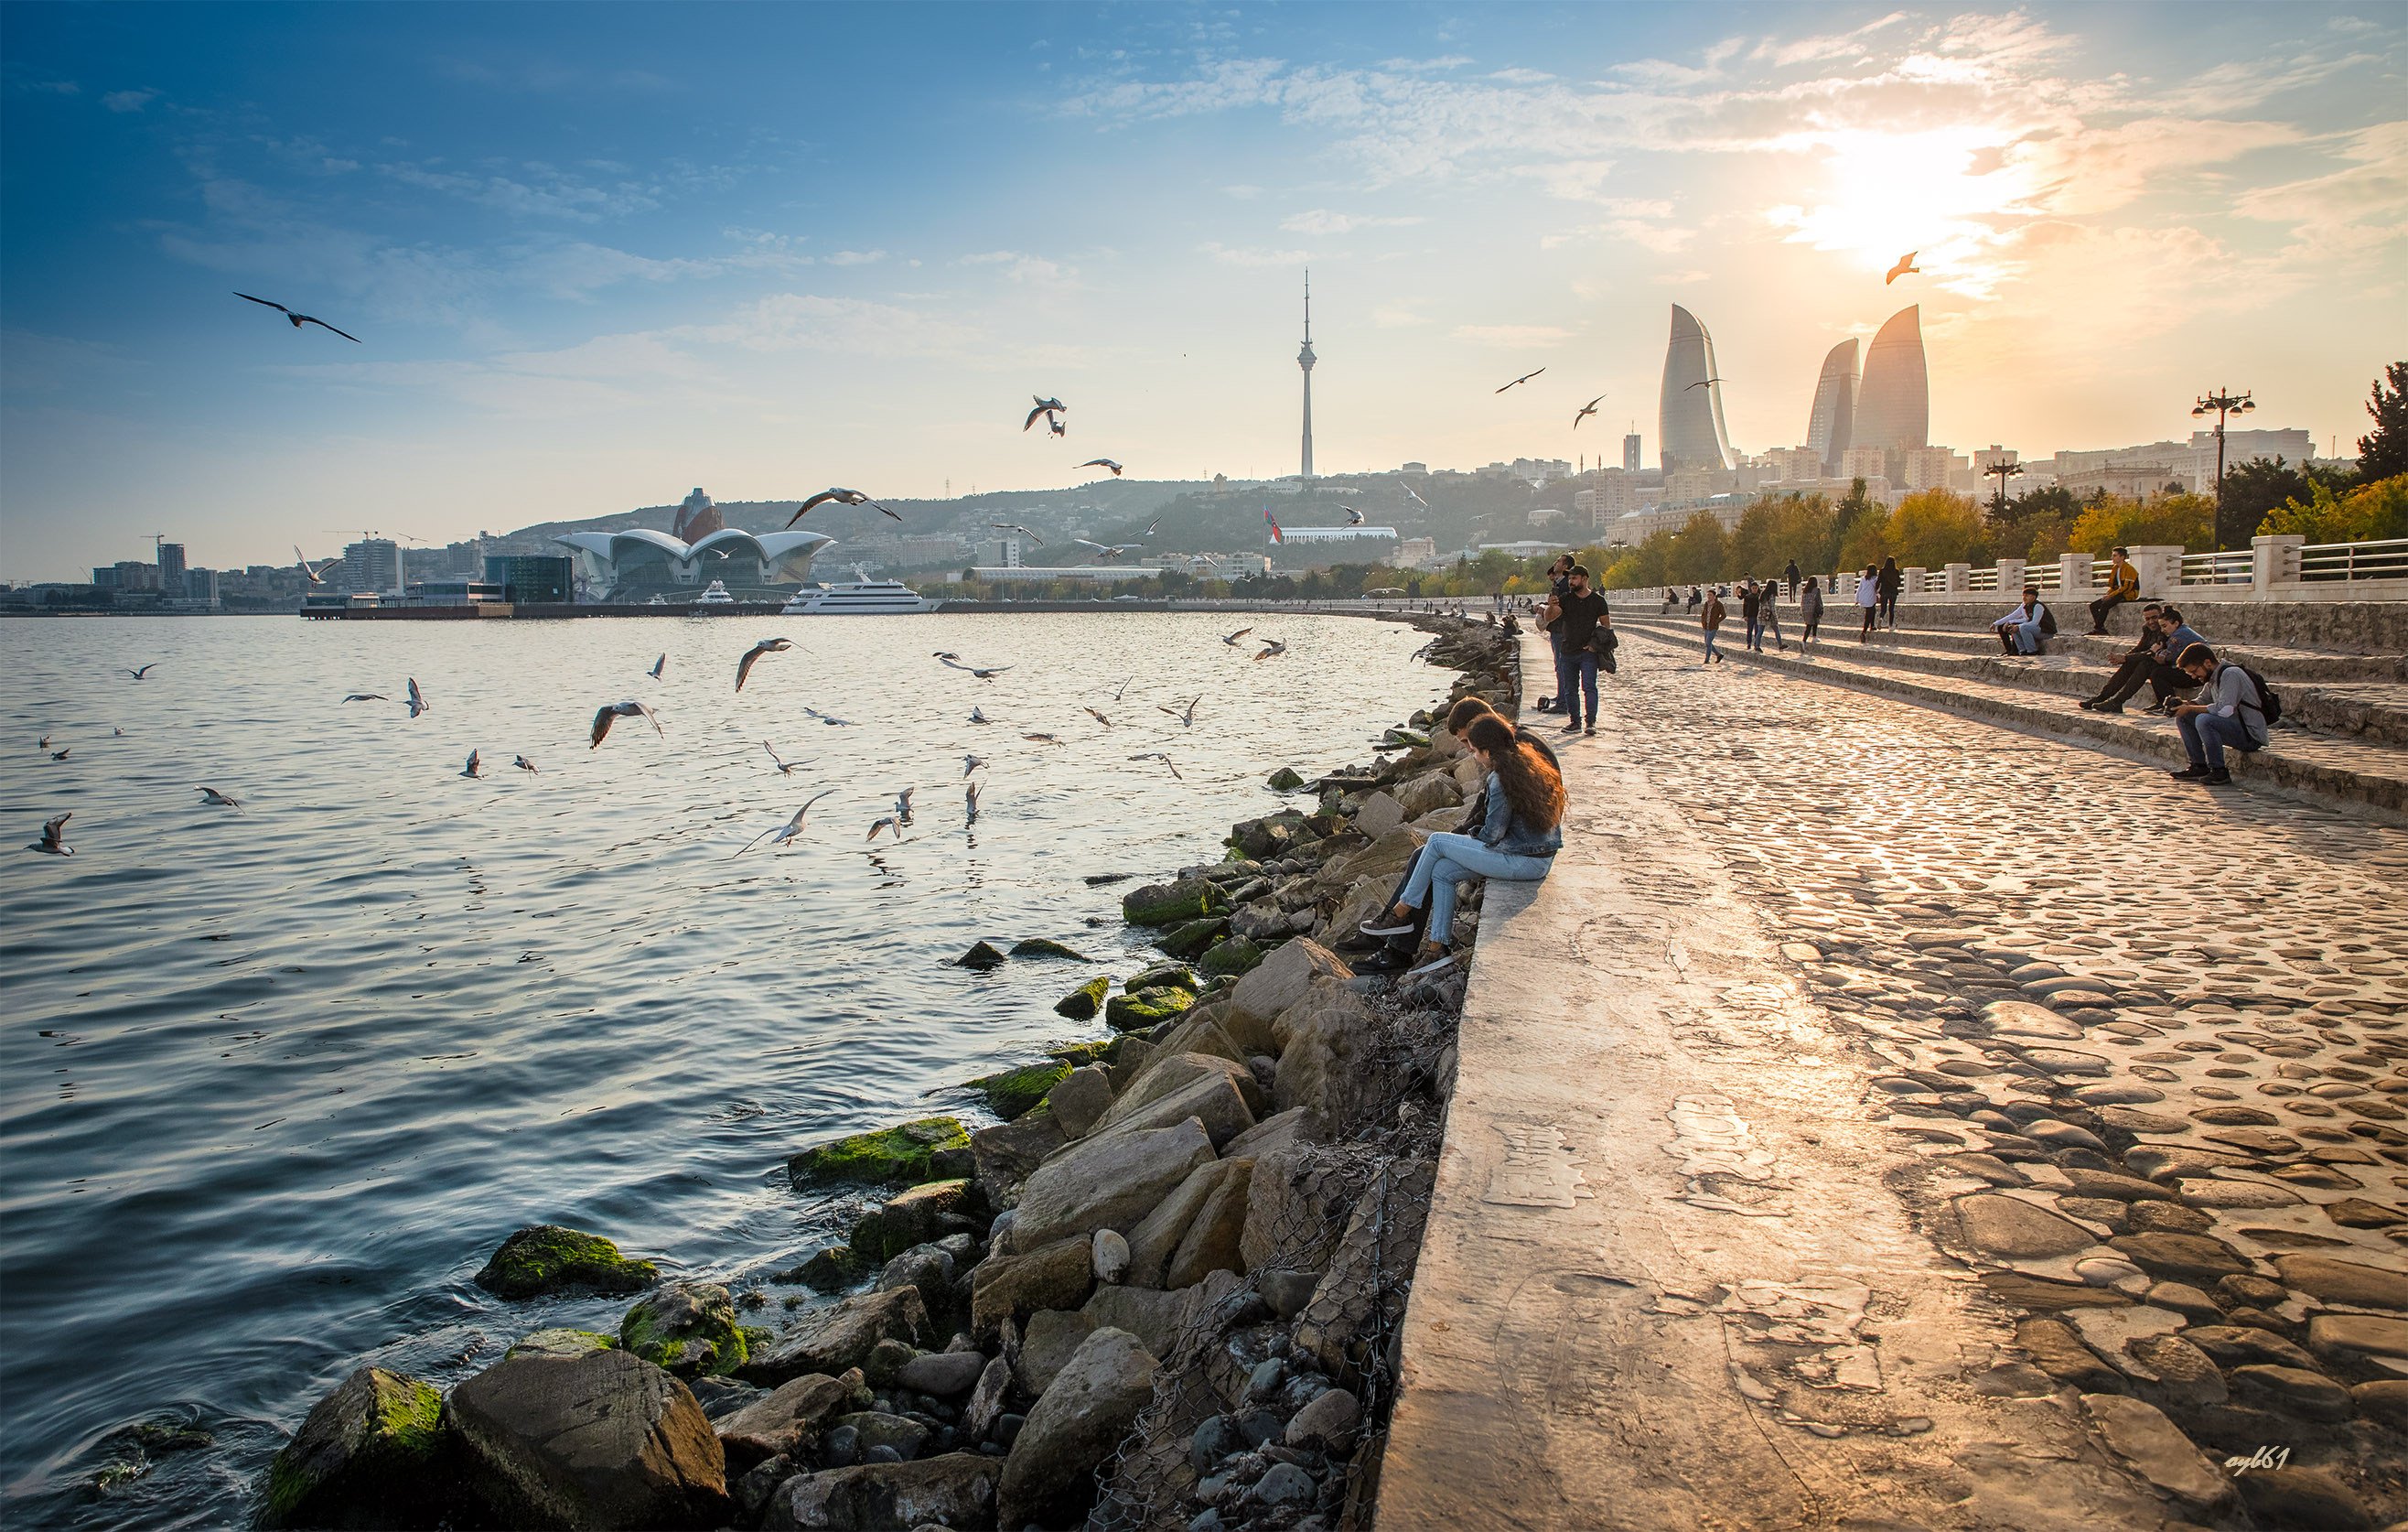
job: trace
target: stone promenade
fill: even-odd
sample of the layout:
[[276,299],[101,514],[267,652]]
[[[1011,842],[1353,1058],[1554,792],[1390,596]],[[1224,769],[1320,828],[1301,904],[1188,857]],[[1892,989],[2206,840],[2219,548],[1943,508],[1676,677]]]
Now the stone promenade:
[[[1567,745],[1568,845],[1546,884],[1491,889],[1462,1023],[1456,1092],[1403,1341],[1403,1379],[1380,1491],[1382,1527],[1789,1528],[2379,1527],[2408,1513],[2408,832],[2265,794],[2208,792],[2128,760],[1738,663],[1700,671],[1695,650],[1628,635],[1599,736]],[[1528,696],[1546,690],[1543,644],[1525,647]]]

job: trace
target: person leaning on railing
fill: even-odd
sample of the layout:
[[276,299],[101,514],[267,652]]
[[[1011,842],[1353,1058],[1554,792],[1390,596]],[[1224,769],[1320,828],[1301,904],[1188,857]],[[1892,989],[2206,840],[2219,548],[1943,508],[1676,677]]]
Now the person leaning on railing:
[[2090,636],[2105,635],[2107,616],[2116,606],[2139,599],[2140,580],[2137,570],[2128,562],[2127,548],[2119,546],[2113,549],[2107,594],[2089,603],[2092,625]]

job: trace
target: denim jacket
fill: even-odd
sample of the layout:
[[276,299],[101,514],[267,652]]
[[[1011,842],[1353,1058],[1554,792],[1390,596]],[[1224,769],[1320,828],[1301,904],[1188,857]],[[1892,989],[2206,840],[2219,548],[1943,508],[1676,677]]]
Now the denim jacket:
[[1529,830],[1517,823],[1498,776],[1492,772],[1485,784],[1484,798],[1487,812],[1476,838],[1492,849],[1513,855],[1552,858],[1560,848],[1562,840],[1559,825],[1539,831]]

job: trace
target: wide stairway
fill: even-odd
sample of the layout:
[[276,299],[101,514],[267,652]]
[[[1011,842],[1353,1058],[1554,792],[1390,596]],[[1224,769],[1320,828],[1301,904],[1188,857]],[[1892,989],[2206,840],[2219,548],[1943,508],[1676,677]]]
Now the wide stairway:
[[[2039,657],[2006,656],[1985,627],[1993,609],[1957,605],[1899,606],[1898,627],[1859,643],[1857,608],[1835,599],[1813,649],[1800,647],[1799,609],[1784,598],[1778,614],[1787,647],[1748,653],[1735,597],[1719,644],[1733,664],[1758,664],[1837,685],[1876,691],[2022,730],[2091,743],[2178,769],[2186,759],[2174,722],[2140,712],[2152,701],[2145,686],[2119,715],[2082,711],[2078,703],[2100,691],[2139,634],[2138,607],[2128,604],[2110,616],[2111,637],[2086,636],[2087,611],[2073,603],[2057,614],[2063,629]],[[2283,717],[2265,749],[2227,759],[2236,780],[2331,804],[2408,817],[2408,603],[2353,603],[2346,625],[2334,623],[2334,602],[2201,603],[2185,608],[2186,615],[2220,656],[2257,670],[2280,697]],[[1634,665],[1700,664],[1701,642],[1696,617],[1683,610],[1665,615],[1660,601],[1614,596],[1612,621],[1625,637],[1624,660]]]

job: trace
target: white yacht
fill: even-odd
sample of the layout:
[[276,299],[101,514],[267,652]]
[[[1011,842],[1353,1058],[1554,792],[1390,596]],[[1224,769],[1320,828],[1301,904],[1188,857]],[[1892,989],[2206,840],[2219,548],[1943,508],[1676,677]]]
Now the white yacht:
[[926,613],[938,610],[939,602],[925,598],[900,582],[870,579],[863,569],[854,569],[855,580],[834,585],[804,585],[781,610],[781,614],[880,614]]
[[692,604],[701,606],[738,605],[735,596],[729,593],[722,581],[713,579],[704,590],[695,597]]

